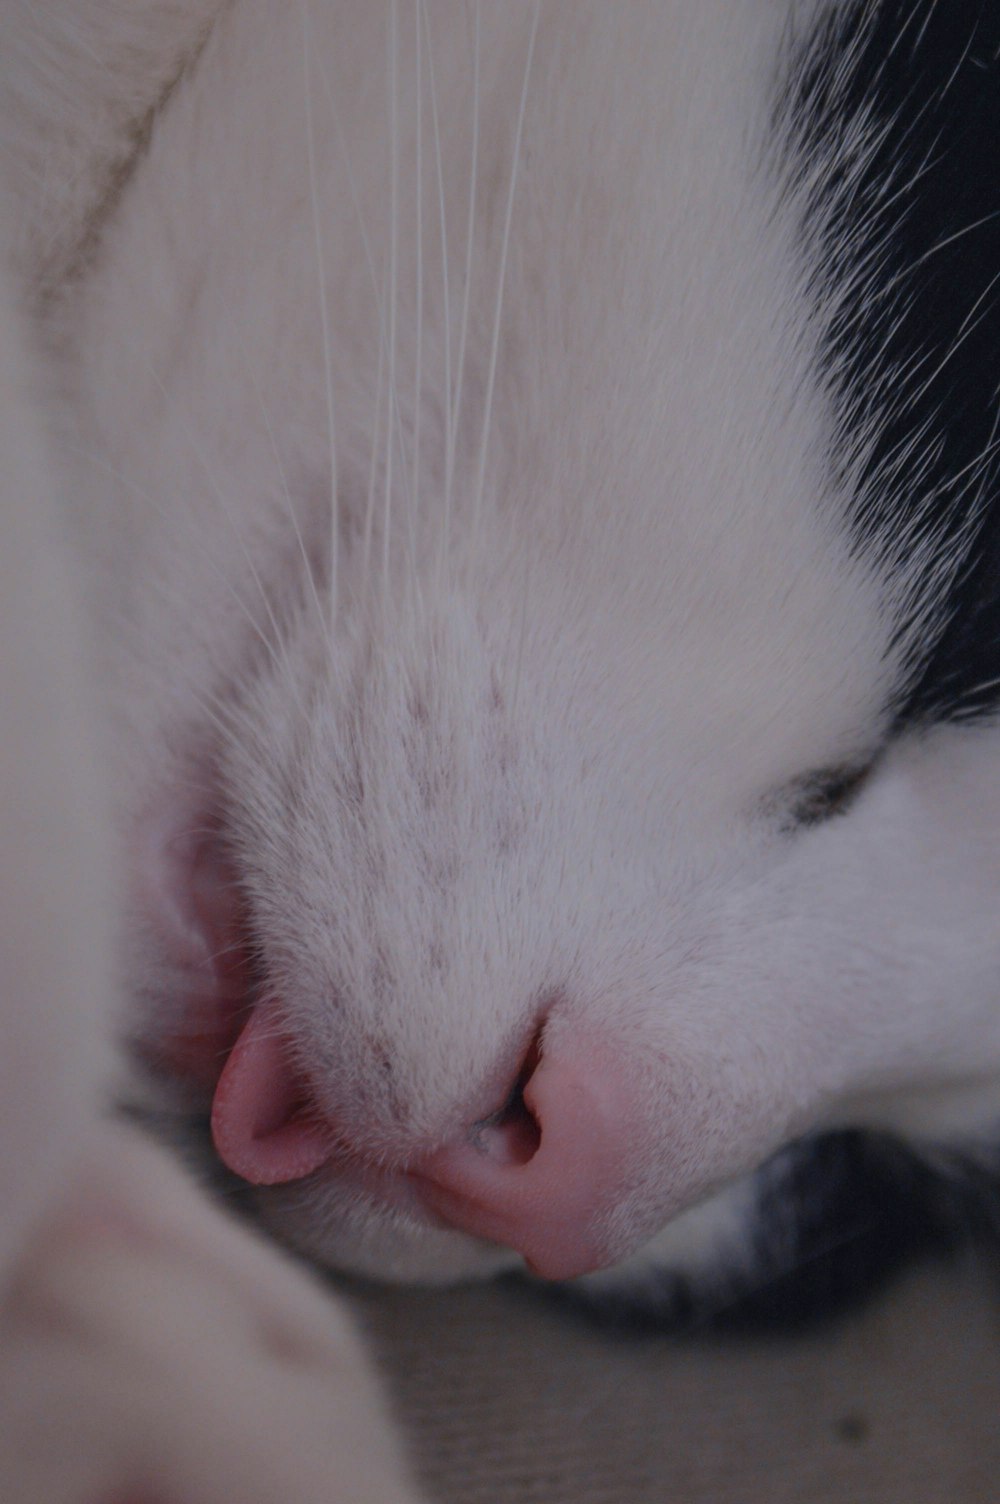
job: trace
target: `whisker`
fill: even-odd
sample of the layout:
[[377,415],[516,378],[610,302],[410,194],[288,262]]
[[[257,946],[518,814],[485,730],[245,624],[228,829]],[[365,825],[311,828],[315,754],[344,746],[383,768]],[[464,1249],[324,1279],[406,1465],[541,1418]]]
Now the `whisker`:
[[[385,312],[385,294],[376,272],[369,234],[361,208],[357,185],[346,136],[342,126],[335,90],[332,85],[321,54],[317,54],[315,61],[346,171],[349,195],[361,238],[362,248],[374,298],[378,328],[379,358],[381,362],[389,341]],[[403,427],[397,390],[390,377],[390,394],[391,412],[388,421],[389,428],[395,422],[400,450],[404,450]],[[408,511],[410,506],[408,469],[404,466],[403,475]],[[366,555],[365,583],[369,580],[368,559]],[[377,451],[377,439],[373,439],[373,451]],[[374,467],[377,457],[377,452],[372,462]],[[379,382],[383,374],[380,367]]]
[[470,183],[465,264],[465,278],[459,338],[459,360],[455,393],[445,395],[451,402],[453,410],[446,464],[445,493],[445,519],[446,535],[450,530],[453,502],[453,486],[457,427],[460,419],[467,351],[469,314],[471,299],[472,267],[477,190],[480,122],[480,56],[481,10],[480,0],[475,0],[474,7],[475,24],[474,34],[473,81],[473,120]]
[[314,123],[311,86],[311,37],[310,0],[302,0],[301,7],[303,47],[307,160],[317,266],[326,391],[326,412],[331,475],[330,488],[330,562],[329,601],[331,638],[336,623],[339,562],[338,474],[330,327],[325,270],[325,261],[317,180]]
[[186,692],[218,732],[224,746],[230,745],[237,737],[237,733],[246,723],[245,713],[230,702],[202,693],[197,687],[188,685]]
[[528,626],[528,604],[534,555],[532,550],[524,550],[524,575],[517,646],[515,654],[513,688],[510,713],[511,720],[516,723],[516,718],[522,677]]
[[[219,833],[217,825],[209,823],[200,823],[193,825],[186,825],[176,830],[164,844],[165,849],[169,850],[194,838],[205,838],[211,840],[217,838]],[[235,881],[229,881],[219,885],[225,892],[235,891],[240,885]]]
[[473,531],[474,545],[478,540],[479,526],[484,485],[487,448],[491,420],[505,287],[506,272],[515,193],[519,170],[523,129],[530,76],[540,11],[540,0],[535,0],[519,105],[505,215],[490,353],[490,358],[480,444],[474,508]]
[[[133,493],[162,517],[168,516],[167,507],[147,488],[132,480],[103,457],[68,440],[66,447],[79,459],[86,461],[104,472],[117,483]],[[275,667],[279,667],[278,647],[263,629],[246,602],[216,558],[204,551],[204,544],[200,542],[201,552],[261,643]],[[257,582],[263,595],[263,588],[258,577]],[[175,520],[174,515],[170,513],[171,520]],[[269,613],[274,624],[273,614]],[[232,519],[227,517],[233,527]]]
[[414,5],[415,35],[415,120],[416,142],[415,166],[416,216],[416,333],[411,498],[408,510],[410,521],[411,553],[413,562],[412,575],[419,597],[420,591],[419,572],[416,566],[416,544],[417,514],[420,502],[421,422],[424,300],[423,239],[423,165],[422,32],[419,0]]
[[335,93],[321,55],[317,59],[319,75],[343,159],[351,202],[362,243],[362,249],[372,288],[378,326],[378,363],[376,379],[376,407],[372,438],[363,549],[363,579],[367,590],[370,580],[372,543],[374,527],[375,487],[381,419],[381,401],[385,352],[387,343],[384,313],[385,295],[379,284],[367,228],[362,212],[351,158],[342,126]]
[[[296,513],[284,464],[282,460],[275,433],[259,382],[254,371],[252,362],[247,361],[246,370],[262,419],[274,460],[279,486],[275,494],[281,502],[291,525],[304,568],[308,594],[315,607],[323,639],[328,640],[329,636],[326,619],[320,602],[315,570],[305,545],[305,541]],[[270,609],[269,614],[279,642],[287,681],[293,685],[299,711],[303,712],[302,691],[290,660],[288,644]],[[231,327],[239,329],[239,319],[233,315],[232,307],[225,301],[227,316]]]
[[[390,244],[389,267],[389,380],[390,402],[395,391],[396,375],[396,330],[398,299],[398,161],[399,157],[397,96],[398,92],[398,48],[397,27],[398,17],[396,0],[389,1],[388,49],[389,129],[390,141]],[[392,425],[388,424],[384,487],[384,518],[382,572],[383,595],[388,599],[393,465]]]
[[[426,41],[428,78],[434,141],[441,244],[443,296],[445,417],[445,457],[454,450],[454,425],[450,399],[451,381],[451,331],[445,197],[441,138],[433,57],[426,0],[417,0]],[[441,574],[447,554],[449,522],[449,506],[446,480],[445,521],[439,552],[436,587],[439,594],[442,584]]]
[[315,569],[309,556],[295,510],[288,481],[266,405],[257,378],[248,362],[248,371],[274,458],[286,511],[293,530],[304,568],[309,594],[316,611],[321,630],[326,635],[327,624],[319,597]]
[[972,700],[979,696],[1000,686],[1000,676],[995,676],[984,680],[977,681],[968,689],[963,691],[963,697]]
[[[243,950],[243,946],[242,942],[234,942],[215,951],[206,958],[208,964],[212,964],[229,956],[238,954]],[[232,889],[238,888],[238,884],[231,884]]]
[[381,421],[386,342],[379,340],[377,361],[375,411],[370,455],[363,551],[363,576],[366,592],[369,588],[371,572],[371,558],[376,500],[376,485]]
[[400,272],[399,251],[400,204],[399,183],[400,143],[398,99],[400,86],[398,0],[390,0],[388,49],[390,157],[390,272],[389,333],[389,390],[395,424],[388,431],[385,495],[385,535],[383,541],[383,586],[387,591],[390,559],[393,463],[394,444],[399,446],[399,468],[405,495],[406,535],[411,577],[416,580],[416,551],[415,510],[410,471],[406,462],[405,430],[403,426],[397,376],[399,287]]
[[911,264],[902,275],[909,276],[921,267],[932,257],[956,242],[1000,216],[1000,209],[983,216],[946,236],[937,242],[915,260]]
[[186,775],[180,774],[172,779],[172,787],[197,796],[198,801],[207,805],[217,798],[217,790],[206,780],[200,777],[196,777],[192,774]]
[[918,404],[929,390],[933,383],[957,353],[963,344],[989,315],[990,307],[982,307],[1000,280],[1000,273],[996,273],[991,279],[966,316],[956,337],[940,361],[915,394],[913,401]]
[[[255,629],[268,646],[275,666],[283,659],[286,671],[290,669],[286,643],[258,569],[227,503],[224,492],[217,478],[193,432],[190,423],[185,420],[184,425],[187,439],[196,458],[204,471],[224,518],[236,540],[264,606],[265,611],[274,634],[273,645],[262,631],[255,623]],[[168,394],[162,381],[147,362],[150,374],[164,396]]]
[[[222,487],[200,444],[188,415],[182,409],[180,413],[185,438],[195,458],[202,469],[218,504],[222,515],[235,539],[263,605],[274,634],[274,640],[270,641],[228,580],[227,586],[244,611],[254,630],[266,647],[277,670],[282,661],[291,681],[295,682],[288,656],[288,647],[258,569],[233,516]],[[139,360],[163,398],[169,402],[169,391],[147,355],[137,351]],[[145,498],[162,512],[148,491]],[[226,577],[220,567],[219,572],[225,581]]]

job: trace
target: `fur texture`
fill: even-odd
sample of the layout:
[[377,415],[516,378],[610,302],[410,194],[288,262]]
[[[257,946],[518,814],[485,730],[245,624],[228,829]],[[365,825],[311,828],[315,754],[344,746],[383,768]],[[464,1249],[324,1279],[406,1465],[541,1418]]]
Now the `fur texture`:
[[[989,1165],[1000,1104],[998,757],[992,710],[994,380],[958,358],[991,298],[991,283],[956,291],[924,329],[923,274],[946,244],[973,246],[985,202],[957,211],[934,173],[965,180],[951,102],[996,54],[987,8],[847,4],[633,4],[624,17],[597,3],[298,7],[243,0],[220,11],[166,6],[161,47],[142,54],[143,103],[104,109],[103,162],[67,223],[46,324],[59,355],[94,609],[108,669],[116,830],[128,897],[124,941],[138,1100],[180,1134],[215,1110],[215,1146],[245,1182],[270,1226],[318,1260],[392,1278],[451,1279],[522,1265],[611,1286],[723,1299],[787,1272],[803,1254],[802,1231],[845,1203],[833,1162],[865,1176],[902,1142],[927,1163]],[[832,1158],[816,1135],[861,1130],[890,1134],[892,1151]]]
[[341,1306],[290,1263],[214,1209],[166,1156],[133,1133],[94,1135],[92,1156],[78,1164],[79,1182],[35,1227],[25,1257],[4,1279],[0,1318],[0,1488],[9,1501],[84,1504],[107,1498],[161,1498],[175,1504],[227,1504],[236,1497],[257,1504],[417,1504],[362,1345]]

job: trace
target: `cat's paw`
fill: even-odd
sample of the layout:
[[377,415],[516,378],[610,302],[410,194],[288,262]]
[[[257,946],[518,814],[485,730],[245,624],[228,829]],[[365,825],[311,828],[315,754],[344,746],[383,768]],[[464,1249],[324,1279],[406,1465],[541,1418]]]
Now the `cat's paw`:
[[213,1208],[163,1154],[126,1133],[107,1133],[98,1162],[85,1165],[72,1193],[50,1216],[6,1287],[0,1305],[0,1499],[31,1504],[96,1504],[109,1498],[180,1504],[416,1504],[368,1359],[342,1306],[311,1278]]

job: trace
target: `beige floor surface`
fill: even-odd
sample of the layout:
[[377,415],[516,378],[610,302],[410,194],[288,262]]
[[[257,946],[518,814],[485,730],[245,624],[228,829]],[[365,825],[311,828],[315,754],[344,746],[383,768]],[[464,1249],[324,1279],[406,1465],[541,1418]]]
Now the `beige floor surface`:
[[929,1272],[913,1278],[867,1313],[819,1336],[768,1342],[673,1341],[611,1337],[510,1290],[490,1289],[441,1293],[381,1292],[363,1296],[360,1305],[385,1359],[419,1467],[435,1504],[793,1504],[989,1504],[1000,1499],[1000,1289],[983,1271]]

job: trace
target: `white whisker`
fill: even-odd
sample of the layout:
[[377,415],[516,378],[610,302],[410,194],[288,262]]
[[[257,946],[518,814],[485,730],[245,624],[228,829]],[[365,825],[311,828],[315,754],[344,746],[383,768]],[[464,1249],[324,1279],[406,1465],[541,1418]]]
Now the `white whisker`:
[[243,718],[238,714],[235,706],[229,702],[205,695],[192,685],[188,685],[187,690],[192,700],[217,731],[224,746],[228,746],[235,740]]
[[373,424],[363,546],[363,578],[365,589],[369,588],[371,569],[371,552],[374,528],[375,490],[381,426],[381,400],[387,339],[384,314],[385,292],[379,285],[367,227],[361,208],[350,152],[341,122],[335,94],[321,55],[316,60],[322,86],[343,160],[348,186],[348,191],[361,239],[364,258],[372,288],[378,328],[378,363],[376,377],[376,406]]
[[467,353],[469,312],[470,308],[478,171],[480,119],[480,53],[481,9],[480,0],[475,0],[474,7],[475,24],[474,37],[471,165],[465,263],[465,277],[459,339],[459,356],[455,392],[445,394],[452,405],[452,417],[446,464],[445,495],[446,514],[445,518],[446,532],[449,531],[453,506],[453,488],[457,429],[460,418]]
[[[321,55],[317,55],[315,62],[333,122],[334,131],[342,156],[348,184],[348,191],[362,243],[362,250],[372,289],[378,329],[379,369],[378,381],[383,379],[382,360],[386,356],[389,339],[385,310],[385,290],[380,285],[367,226],[362,212],[352,160],[341,121],[335,93]],[[395,422],[400,450],[404,449],[403,428],[398,394],[390,376],[390,396],[391,410],[388,422],[390,426]],[[404,465],[403,476],[408,511],[410,510],[409,473]],[[370,554],[366,554],[365,580],[368,584]],[[373,446],[377,448],[377,435],[373,440]],[[366,520],[366,531],[372,519]],[[376,418],[376,436],[379,423]]]
[[307,159],[317,266],[326,391],[326,409],[330,467],[330,565],[329,594],[330,630],[332,635],[336,622],[338,570],[339,566],[339,525],[338,480],[333,378],[324,253],[315,156],[315,141],[311,86],[311,33],[309,0],[301,0]]
[[415,69],[416,79],[415,102],[416,117],[415,121],[416,143],[415,166],[416,216],[416,334],[411,497],[408,510],[410,520],[411,552],[413,556],[413,578],[419,593],[419,576],[416,566],[416,542],[417,514],[420,504],[420,467],[424,299],[423,276],[423,131],[422,106],[422,31],[419,0],[414,4],[415,33]]
[[531,69],[540,11],[540,0],[536,0],[533,11],[513,148],[513,157],[508,188],[490,353],[490,358],[480,442],[474,508],[473,531],[474,546],[478,539],[479,525],[485,478],[485,469],[498,355],[510,235],[516,186],[518,177],[523,130]]
[[[395,408],[394,396],[396,389],[396,332],[398,297],[398,174],[399,156],[397,96],[398,92],[397,0],[389,0],[388,49],[389,130],[390,140],[390,216],[388,370],[390,401]],[[393,436],[391,422],[387,427],[384,499],[382,585],[384,594],[388,599],[391,527],[393,465]]]
[[[288,656],[288,646],[274,612],[272,604],[257,567],[243,537],[216,476],[193,432],[189,423],[185,421],[186,436],[194,454],[205,473],[226,522],[236,540],[261,599],[274,635],[273,644],[269,641],[258,625],[249,617],[258,634],[268,646],[276,668],[281,658],[290,683],[297,684]],[[150,366],[151,375],[163,394],[167,395],[165,386]]]
[[975,331],[988,315],[989,307],[984,307],[990,295],[1000,280],[1000,272],[993,276],[968,313],[954,341],[911,400],[918,403],[923,399],[936,379],[951,361],[965,342]]
[[518,635],[514,664],[513,689],[510,710],[510,720],[516,724],[518,706],[522,677],[528,625],[528,605],[531,583],[533,554],[531,550],[524,550],[524,574]]
[[281,493],[303,563],[308,591],[318,617],[320,627],[326,632],[326,621],[320,600],[314,567],[309,557],[293,503],[287,477],[277,444],[275,435],[259,384],[253,372],[252,367],[248,366],[248,372],[272,451],[280,483]]
[[[210,954],[207,958],[207,964],[213,964],[227,957],[240,954],[243,950],[243,942],[239,941],[226,945]],[[238,889],[238,884],[233,884],[229,887],[234,890]]]
[[[454,444],[454,426],[450,400],[451,380],[451,332],[445,197],[441,138],[433,57],[426,0],[418,0],[423,28],[427,45],[427,63],[434,142],[441,242],[443,298],[445,422],[445,456],[452,452]],[[448,539],[448,499],[446,482],[445,520],[438,557],[436,588],[439,594],[442,585],[441,572],[447,555]]]
[[369,472],[363,548],[363,577],[366,593],[370,584],[372,547],[376,498],[376,484],[381,426],[382,400],[385,360],[385,342],[380,340],[378,344],[378,357],[376,377],[375,409],[370,454]]
[[[251,572],[265,603],[276,637],[273,641],[264,630],[218,560],[204,551],[204,545],[200,544],[201,552],[236,605],[251,630],[261,643],[276,668],[280,666],[279,648],[284,650],[284,643],[259,576],[243,545],[243,551],[251,568]],[[103,457],[67,441],[67,448],[78,458],[86,461],[105,472],[118,484],[129,490],[162,517],[168,517],[167,509],[151,491],[126,476]],[[223,501],[223,513],[242,545],[234,522]],[[196,456],[204,466],[205,462],[195,449]],[[168,515],[173,523],[176,519],[172,512]]]
[[1000,687],[1000,677],[995,676],[975,683],[971,688],[962,691],[963,699],[972,700],[981,695]]

